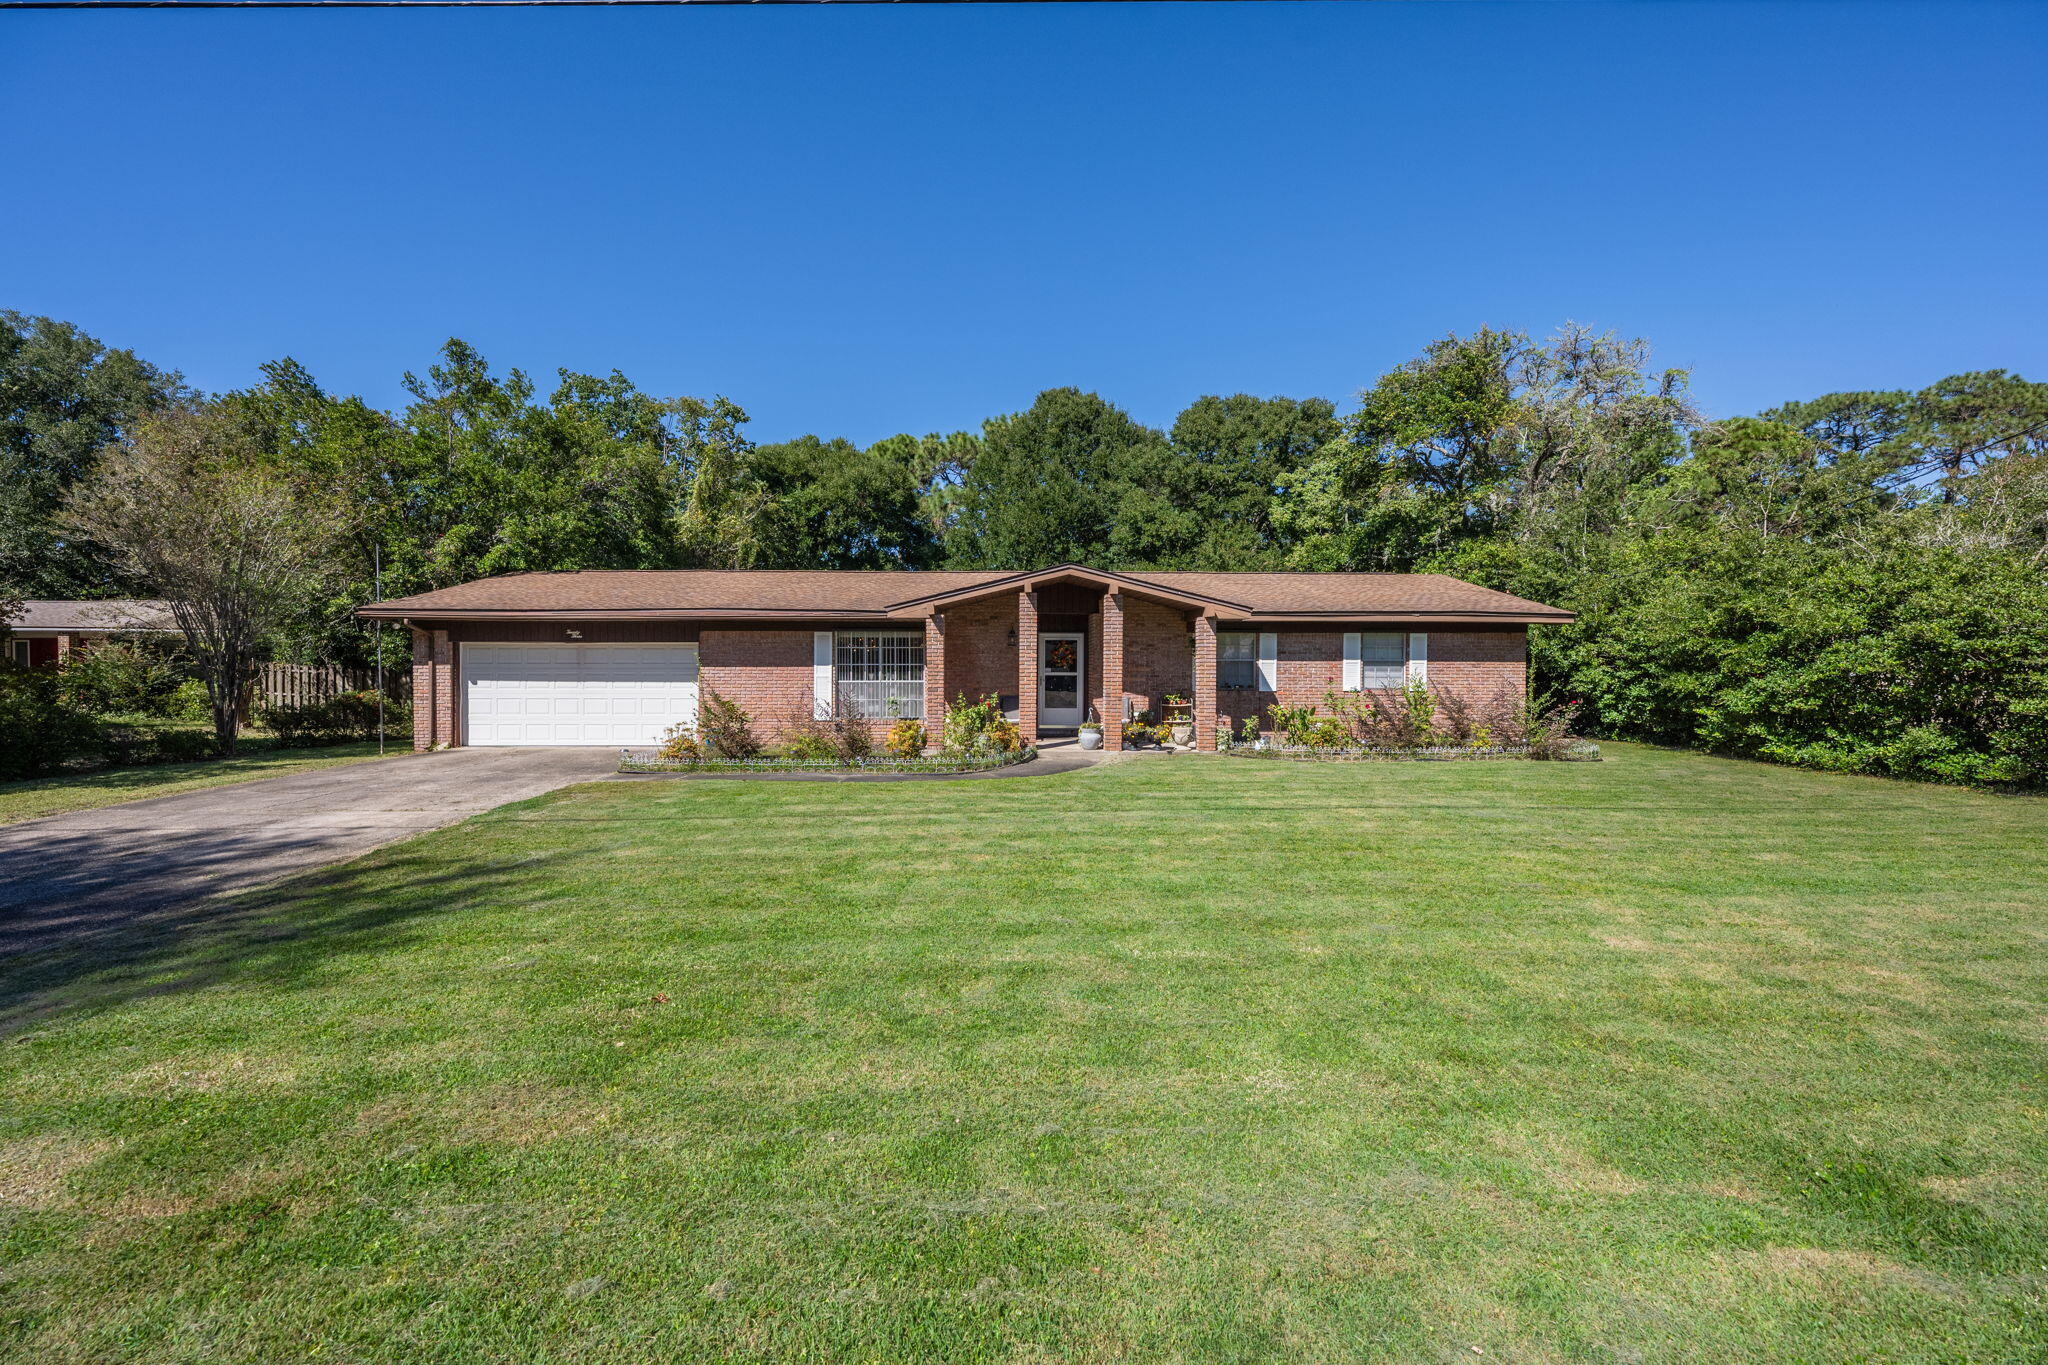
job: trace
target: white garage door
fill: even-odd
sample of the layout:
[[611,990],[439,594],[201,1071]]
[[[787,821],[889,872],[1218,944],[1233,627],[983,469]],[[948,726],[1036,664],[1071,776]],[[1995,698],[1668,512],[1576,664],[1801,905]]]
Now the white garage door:
[[461,646],[460,665],[466,711],[466,742],[473,746],[644,745],[656,743],[663,732],[678,722],[696,719],[698,699],[697,650],[695,644],[467,644]]

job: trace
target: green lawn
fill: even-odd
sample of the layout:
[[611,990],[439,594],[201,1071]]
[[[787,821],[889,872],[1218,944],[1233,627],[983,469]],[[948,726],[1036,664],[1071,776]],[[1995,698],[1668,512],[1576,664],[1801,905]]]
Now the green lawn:
[[1607,764],[1327,765],[1173,756],[1039,780],[877,785],[663,781],[590,785],[504,809],[256,899],[214,925],[6,974],[0,1076],[0,1350],[21,1361],[1554,1361],[2040,1362],[2048,1352],[2048,943],[2048,801],[1822,775],[1614,744]]
[[[112,769],[88,774],[0,783],[0,825],[72,811],[87,809],[354,762],[378,756],[375,742],[313,748],[253,750],[232,758]],[[389,753],[409,752],[409,746],[386,746]]]

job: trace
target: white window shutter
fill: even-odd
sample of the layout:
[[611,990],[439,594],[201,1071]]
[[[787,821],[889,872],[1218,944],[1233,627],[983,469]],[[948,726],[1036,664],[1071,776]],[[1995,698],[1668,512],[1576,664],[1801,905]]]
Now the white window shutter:
[[813,660],[814,715],[818,718],[830,718],[834,709],[834,672],[835,634],[831,631],[816,631],[814,635]]
[[1362,672],[1361,641],[1360,632],[1348,632],[1343,635],[1343,667],[1341,689],[1346,692],[1363,690]]
[[1277,690],[1277,633],[1260,633],[1258,637],[1258,677],[1260,690],[1271,692]]
[[1408,652],[1407,677],[1409,682],[1417,684],[1427,685],[1428,677],[1428,633],[1410,633],[1408,637]]

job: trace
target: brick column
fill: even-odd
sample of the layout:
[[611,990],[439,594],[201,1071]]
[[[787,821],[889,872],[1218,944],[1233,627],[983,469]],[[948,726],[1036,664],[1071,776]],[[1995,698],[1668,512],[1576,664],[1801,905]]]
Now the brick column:
[[1085,672],[1084,702],[1089,709],[1083,719],[1107,720],[1108,712],[1102,682],[1102,618],[1099,610],[1087,616],[1084,666]]
[[1104,744],[1104,750],[1118,751],[1123,747],[1121,733],[1126,685],[1125,670],[1125,614],[1121,593],[1105,592],[1102,599],[1101,630]]
[[437,724],[441,743],[453,746],[463,743],[460,731],[460,694],[461,682],[457,665],[458,651],[449,631],[436,631],[436,655],[440,681]]
[[1215,619],[1205,614],[1196,617],[1194,625],[1193,697],[1194,701],[1196,749],[1200,752],[1214,752],[1218,746],[1217,633]]
[[[415,709],[412,718],[412,744],[415,749],[430,749],[463,743],[457,732],[457,719],[462,714],[457,702],[457,689],[462,683],[455,673],[455,644],[445,630],[422,630],[414,639],[414,668],[412,672],[412,693]],[[426,667],[420,667],[420,642],[426,640]],[[426,672],[426,696],[422,696],[419,676]],[[422,722],[422,701],[426,720]],[[422,723],[427,729],[422,736]]]
[[1025,589],[1019,593],[1017,630],[1018,722],[1025,743],[1035,744],[1038,738],[1039,636],[1037,606],[1035,590]]
[[928,748],[935,748],[940,744],[947,702],[946,684],[944,620],[942,613],[935,611],[926,617],[924,640],[924,722]]
[[412,672],[413,746],[416,752],[430,749],[434,742],[434,727],[436,696],[431,638],[429,632],[417,627],[411,627],[413,668]]

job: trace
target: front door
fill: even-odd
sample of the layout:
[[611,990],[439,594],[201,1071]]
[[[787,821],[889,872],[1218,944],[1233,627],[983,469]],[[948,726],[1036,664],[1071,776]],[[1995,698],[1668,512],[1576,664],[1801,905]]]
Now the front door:
[[1083,684],[1084,670],[1083,656],[1084,636],[1076,634],[1045,634],[1040,637],[1040,674],[1039,723],[1042,728],[1071,728],[1079,726],[1084,718]]

